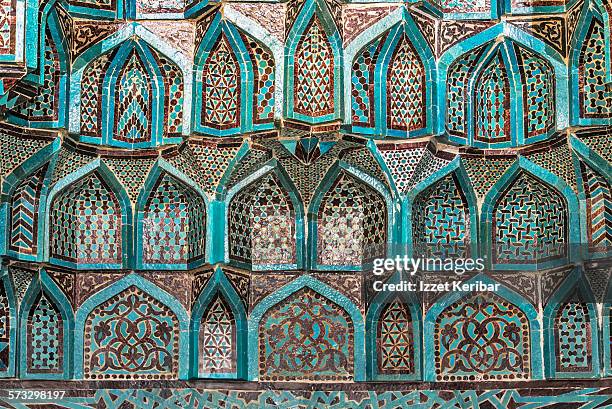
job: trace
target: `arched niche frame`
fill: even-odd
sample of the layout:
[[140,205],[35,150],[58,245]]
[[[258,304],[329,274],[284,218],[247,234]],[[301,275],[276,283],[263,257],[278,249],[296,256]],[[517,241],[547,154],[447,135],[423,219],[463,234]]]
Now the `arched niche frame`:
[[[396,293],[389,291],[380,291],[369,306],[366,316],[366,363],[367,379],[374,381],[411,381],[420,380],[422,376],[422,317],[421,304],[414,292],[402,292]],[[378,363],[379,359],[379,330],[382,319],[382,315],[390,304],[397,301],[402,303],[410,314],[411,321],[409,323],[412,340],[410,347],[412,358],[411,373],[381,373]],[[408,278],[398,271],[384,283],[397,284]]]
[[61,371],[51,373],[47,372],[33,373],[28,370],[28,359],[30,359],[30,354],[28,348],[21,348],[19,355],[20,378],[25,379],[50,379],[67,380],[72,378],[73,337],[74,327],[74,313],[70,302],[66,296],[44,269],[43,269],[35,275],[28,288],[21,302],[19,315],[20,327],[20,338],[25,346],[27,346],[28,322],[29,314],[32,308],[36,308],[34,304],[40,296],[44,296],[61,315],[62,323],[61,357],[62,363],[62,367]]
[[[605,88],[605,83],[611,80],[610,67],[612,59],[610,56],[611,50],[609,31],[605,32],[605,23],[606,14],[602,15],[597,8],[585,5],[576,24],[576,30],[569,45],[570,78],[571,82],[567,100],[571,101],[570,112],[570,124],[578,126],[607,125],[612,124],[612,114],[609,108],[602,107],[603,113],[585,112],[585,105],[584,94],[580,89],[587,84],[582,84],[581,74],[580,59],[583,55],[584,47],[588,46],[588,38],[599,25],[603,31],[604,44],[600,70],[602,75],[601,82],[597,84],[599,88],[597,91],[608,95],[603,100],[612,99],[612,92]],[[591,65],[598,66],[597,61],[592,61]]]
[[[485,267],[502,270],[534,270],[552,267],[579,260],[580,255],[576,244],[580,243],[580,232],[579,205],[577,195],[564,180],[532,162],[523,156],[519,156],[518,160],[513,163],[493,186],[484,198],[480,218],[481,243],[480,241],[481,254],[485,257]],[[565,252],[564,256],[539,263],[501,264],[495,263],[491,257],[493,253],[493,218],[498,201],[520,176],[524,172],[528,177],[532,177],[557,194],[565,201],[565,210],[567,215]]]
[[42,257],[44,245],[44,219],[37,214],[32,222],[33,231],[36,231],[35,238],[38,249],[35,255],[18,254],[10,250],[9,245],[11,241],[11,208],[13,197],[17,188],[30,177],[46,165],[47,169],[38,199],[38,213],[42,215],[46,214],[46,208],[44,199],[48,193],[51,173],[57,157],[56,153],[60,150],[61,140],[58,138],[37,152],[4,177],[0,192],[5,199],[0,201],[0,236],[5,239],[0,241],[0,254],[7,254],[13,257],[30,261],[42,261]]
[[[68,129],[71,134],[81,134],[81,95],[82,89],[81,85],[84,72],[93,61],[100,56],[122,47],[127,42],[138,42],[141,49],[147,49],[148,55],[152,53],[149,49],[161,54],[167,58],[179,68],[183,78],[183,105],[188,108],[192,103],[192,83],[193,73],[192,64],[184,53],[171,45],[165,40],[153,33],[137,22],[130,22],[111,35],[93,45],[76,58],[73,64],[70,79],[70,98],[71,102],[68,125]],[[191,110],[183,109],[182,135],[186,136],[192,133],[191,118]],[[160,130],[163,134],[163,98],[159,101],[153,101],[153,106],[161,107],[162,119],[157,121],[161,124]],[[164,143],[179,143],[180,139],[170,138],[163,140],[160,132],[158,140]],[[83,142],[100,143],[98,139],[93,140],[82,137]],[[152,70],[154,58],[147,63],[148,70]],[[139,145],[131,146],[127,147],[138,147]],[[158,83],[161,77],[157,77]],[[159,113],[160,108],[156,108]],[[114,125],[111,120],[110,125]],[[156,72],[160,69],[155,68]]]
[[284,102],[284,45],[280,40],[275,37],[264,27],[258,22],[245,15],[230,5],[224,8],[224,17],[236,27],[243,32],[250,36],[270,50],[273,56],[275,64],[275,86],[274,99],[275,103],[274,118],[278,119],[282,118]]
[[[211,243],[209,231],[209,227],[211,223],[209,211],[210,206],[207,194],[201,188],[198,183],[185,174],[174,167],[164,159],[160,157],[150,170],[144,185],[138,196],[136,205],[135,244],[136,268],[143,269],[170,270],[177,270],[195,268],[205,263],[210,252]],[[180,186],[202,201],[204,205],[206,219],[204,226],[206,232],[205,237],[205,246],[203,254],[199,257],[186,263],[171,264],[165,263],[146,263],[144,260],[144,252],[145,208],[150,197],[153,192],[157,182],[166,175],[180,184]]]
[[[4,367],[0,374],[0,378],[11,378],[16,376],[17,342],[17,335],[19,331],[18,324],[18,309],[13,286],[12,286],[7,267],[4,266],[0,268],[0,285],[3,289],[4,295],[3,303],[4,311],[2,311],[3,319],[3,332],[0,337],[0,353],[6,357],[7,361],[3,362]],[[3,352],[8,349],[8,353]]]
[[[114,269],[129,268],[134,260],[133,255],[132,239],[133,219],[132,206],[127,193],[124,188],[111,171],[102,160],[98,158],[64,177],[55,183],[49,192],[48,196],[44,198],[45,208],[43,231],[44,231],[44,243],[42,261],[67,267],[82,269]],[[121,211],[121,236],[122,246],[121,248],[122,260],[121,264],[79,264],[55,258],[51,256],[50,241],[51,220],[50,215],[53,202],[56,197],[59,197],[69,189],[75,183],[89,176],[95,172],[98,177],[103,179],[119,202]]]
[[[514,26],[506,22],[501,22],[454,45],[441,56],[438,63],[438,84],[448,84],[449,70],[460,57],[486,44],[485,49],[479,57],[468,82],[467,87],[465,120],[467,138],[461,138],[448,134],[449,140],[462,144],[484,147],[502,147],[517,146],[536,142],[547,138],[557,129],[565,129],[569,124],[569,107],[567,99],[569,73],[563,57],[549,45]],[[510,90],[510,140],[493,144],[485,144],[474,140],[474,108],[472,102],[475,84],[481,72],[499,51],[505,67],[507,71]],[[513,45],[521,47],[543,61],[553,69],[555,80],[555,126],[551,127],[546,133],[536,136],[528,137],[525,131],[526,125],[522,119],[523,105],[523,82]],[[437,133],[446,133],[448,91],[446,86],[440,88],[437,97],[437,105],[439,109],[439,116],[446,119],[438,121]]]
[[366,380],[365,362],[363,358],[365,354],[365,326],[361,312],[346,296],[315,278],[306,274],[285,285],[263,299],[252,309],[248,323],[248,356],[254,358],[249,360],[248,367],[248,381],[258,381],[259,358],[260,354],[259,347],[259,331],[261,322],[266,312],[302,289],[310,289],[322,297],[338,306],[347,313],[351,320],[354,332],[353,341],[354,381],[362,381]]
[[[286,118],[312,124],[318,124],[342,119],[342,102],[344,97],[342,93],[343,51],[342,41],[339,32],[324,0],[305,0],[304,4],[288,34],[285,46],[285,90],[292,90],[286,94],[284,99],[285,103],[284,114]],[[304,33],[315,17],[319,21],[329,42],[333,56],[333,104],[333,112],[315,116],[311,116],[296,111],[296,104],[294,92],[295,86],[295,79],[298,74],[295,70],[296,50],[305,37]]]
[[[530,379],[535,380],[540,380],[544,379],[544,375],[542,367],[543,363],[542,348],[541,350],[542,331],[536,308],[528,301],[518,294],[484,274],[480,273],[470,279],[463,282],[463,284],[475,284],[479,282],[485,285],[499,285],[498,289],[495,293],[496,296],[510,303],[525,314],[530,333],[529,343],[530,355]],[[435,328],[437,319],[444,311],[455,303],[464,299],[476,293],[466,291],[455,292],[449,293],[432,305],[425,315],[424,326],[424,340],[433,340],[435,336]],[[435,348],[426,348],[424,351],[424,381],[431,382],[436,381],[435,352]]]
[[308,265],[308,269],[316,270],[337,271],[367,271],[368,265],[322,265],[318,263],[318,214],[326,194],[331,190],[335,182],[345,174],[355,179],[366,187],[381,196],[385,203],[386,207],[386,239],[384,256],[388,255],[391,245],[394,243],[399,232],[394,228],[397,211],[397,207],[391,193],[388,189],[382,182],[345,162],[339,159],[332,165],[323,179],[318,186],[307,211],[308,219],[308,235],[307,244],[308,254],[306,258]]
[[[56,5],[61,5],[65,10],[69,10],[65,0],[51,0],[45,3],[41,9],[37,1],[33,0],[21,0],[16,3],[16,7],[25,6],[26,10],[22,13],[16,12],[16,27],[25,26],[29,28],[22,33],[18,29],[15,35],[16,47],[15,62],[21,62],[25,61],[27,68],[34,70],[42,66],[44,58],[45,37],[47,22],[51,13],[56,13]],[[1,55],[0,60],[5,59],[6,55]],[[25,48],[25,43],[31,46]]]
[[467,204],[466,210],[469,216],[466,221],[469,225],[468,245],[466,249],[469,258],[475,259],[479,257],[478,222],[478,210],[477,200],[468,176],[462,162],[460,157],[458,156],[444,167],[430,175],[415,186],[408,194],[405,198],[403,204],[404,210],[402,220],[402,231],[406,231],[406,237],[407,241],[406,246],[407,254],[414,254],[414,236],[413,215],[416,202],[419,198],[420,194],[436,183],[449,176],[454,179],[457,188]]
[[[75,379],[83,379],[84,375],[84,358],[85,324],[88,317],[96,307],[127,289],[131,287],[135,287],[144,293],[150,296],[171,310],[176,317],[179,326],[178,337],[178,351],[189,351],[189,318],[184,308],[178,300],[162,289],[136,273],[131,273],[91,296],[82,304],[76,312],[74,340],[74,366],[73,370]],[[185,380],[189,378],[189,358],[181,357],[178,353],[178,379]]]
[[[70,46],[66,40],[63,26],[60,22],[60,17],[57,10],[61,2],[54,1],[44,6],[36,43],[38,47],[36,51],[36,71],[26,75],[25,79],[39,86],[37,94],[30,100],[19,103],[7,112],[6,116],[8,121],[19,125],[37,128],[59,128],[65,126],[68,113],[68,80],[70,69]],[[49,97],[46,93],[51,93],[52,112],[41,115],[28,114],[32,106],[36,106],[42,98]],[[57,73],[51,71],[50,75],[56,83],[53,88],[45,87],[46,83],[50,78],[46,77],[48,64],[57,65]],[[56,60],[47,60],[47,47],[58,56]],[[48,102],[42,102],[41,106],[46,106]]]
[[[612,248],[600,249],[603,251],[594,251],[590,246],[591,241],[590,238],[589,225],[591,212],[599,214],[599,217],[604,217],[611,212],[606,211],[602,214],[592,210],[589,201],[588,193],[586,190],[587,183],[582,171],[582,166],[589,168],[606,182],[608,186],[612,186],[612,165],[595,152],[580,139],[572,135],[570,138],[570,143],[574,154],[572,156],[575,173],[577,178],[578,196],[580,210],[581,230],[581,243],[583,243],[581,255],[585,259],[592,259],[609,257],[612,253]],[[600,188],[606,186],[599,183]],[[607,229],[605,222],[603,229]],[[595,189],[596,193],[600,189]]]
[[[256,124],[253,117],[254,89],[254,71],[258,68],[253,66],[248,49],[244,43],[240,32],[237,27],[219,13],[217,13],[203,37],[196,51],[195,64],[197,70],[193,86],[194,102],[192,112],[194,120],[194,130],[201,133],[217,136],[231,135],[274,128],[272,123],[262,124]],[[211,56],[218,46],[222,46],[221,42],[227,43],[223,46],[228,48],[231,57],[235,64],[240,76],[235,85],[236,89],[233,96],[235,107],[234,119],[231,123],[226,120],[222,123],[217,123],[203,119],[208,108],[204,91],[205,79],[204,71]],[[277,70],[274,77],[278,77]]]
[[[224,205],[224,257],[225,263],[231,263],[242,268],[251,268],[254,270],[288,270],[303,269],[306,264],[305,256],[306,252],[305,244],[306,230],[306,217],[301,198],[295,185],[288,174],[279,162],[275,159],[271,159],[258,169],[223,193],[219,195],[219,199],[223,201]],[[230,227],[228,221],[231,203],[233,198],[242,191],[252,185],[256,184],[270,173],[279,180],[283,189],[288,195],[292,203],[295,214],[295,241],[296,245],[295,254],[296,263],[290,264],[279,264],[251,265],[231,259],[229,252],[230,246],[229,241],[230,233]]]
[[[234,288],[220,267],[217,267],[203,290],[199,295],[193,307],[190,324],[190,376],[200,378],[229,379],[247,379],[248,371],[247,339],[248,335],[247,327],[248,323],[244,304]],[[230,308],[234,321],[235,340],[236,344],[233,346],[235,355],[234,370],[220,373],[207,373],[200,371],[199,364],[201,351],[199,339],[202,328],[203,315],[214,301],[216,297],[221,297],[225,303]]]
[[[345,60],[351,63],[344,66],[344,78],[348,79],[344,85],[344,91],[347,96],[352,96],[352,67],[356,58],[367,48],[377,41],[381,42],[377,49],[378,56],[375,61],[372,80],[373,92],[373,101],[369,101],[373,127],[353,123],[352,105],[353,101],[351,97],[346,97],[344,104],[345,123],[350,123],[355,132],[379,136],[412,137],[417,137],[432,133],[436,126],[437,117],[435,109],[427,109],[435,106],[436,100],[436,88],[431,85],[436,83],[436,62],[432,50],[408,11],[403,7],[383,19],[361,34],[347,46],[345,53]],[[423,99],[423,126],[418,129],[408,130],[392,129],[389,124],[390,110],[388,83],[390,65],[403,39],[409,42],[423,70],[423,81],[422,86],[425,91]]]
[[[576,267],[572,273],[566,279],[561,286],[549,300],[544,310],[543,320],[544,324],[544,345],[546,378],[564,379],[577,377],[594,378],[599,377],[600,369],[599,327],[598,322],[597,304],[589,287],[588,282],[580,267]],[[584,356],[588,361],[588,368],[582,370],[573,367],[564,372],[559,368],[560,360],[564,353],[578,353],[572,350],[560,351],[559,341],[559,331],[557,319],[558,315],[567,302],[575,301],[585,306],[588,313],[588,322],[582,323],[584,327],[583,334],[588,344],[584,346]],[[577,300],[570,299],[574,294],[578,296]],[[580,327],[575,329],[580,332]]]
[[[105,74],[102,89],[111,91],[102,93],[102,135],[102,144],[126,148],[137,148],[161,145],[163,139],[164,115],[164,87],[161,73],[149,48],[136,39],[124,42],[117,51]],[[117,94],[119,90],[118,83],[121,77],[123,69],[127,66],[132,55],[143,64],[144,69],[150,80],[151,92],[148,96],[151,104],[150,140],[129,142],[116,139],[116,131],[115,127],[118,123],[120,113],[117,106]],[[89,142],[89,137],[82,137],[83,141]]]

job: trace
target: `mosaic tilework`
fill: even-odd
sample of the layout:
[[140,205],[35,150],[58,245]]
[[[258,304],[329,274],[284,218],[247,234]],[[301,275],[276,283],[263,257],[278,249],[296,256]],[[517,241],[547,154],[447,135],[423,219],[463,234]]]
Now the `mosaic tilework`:
[[278,179],[272,174],[268,174],[243,190],[232,199],[229,209],[228,223],[229,229],[229,252],[230,258],[255,265],[292,264],[296,262],[295,210],[292,201]]
[[135,144],[155,144],[167,137],[181,136],[183,123],[183,103],[185,95],[183,74],[176,64],[169,58],[140,40],[126,42],[98,56],[88,63],[84,70],[80,87],[80,136],[88,137],[87,142],[101,143],[120,146],[121,142],[131,147]]
[[384,42],[385,38],[379,38],[362,50],[358,55],[353,63],[351,83],[352,83],[352,121],[355,126],[374,127],[374,70],[379,56],[380,48]]
[[63,370],[63,344],[64,340],[62,316],[59,311],[42,291],[32,306],[29,312],[27,322],[27,369],[29,373],[40,374],[61,373]]
[[484,49],[485,48],[481,47],[468,53],[464,54],[453,62],[449,70],[447,84],[447,93],[449,96],[447,102],[447,128],[448,132],[463,139],[467,139],[467,107],[469,103],[468,98],[469,93],[468,86],[468,81],[473,70]]
[[178,318],[167,306],[135,287],[130,287],[96,307],[88,317],[85,323],[84,344],[84,375],[86,379],[171,379],[177,377],[178,367]]
[[323,198],[318,212],[317,225],[317,243],[318,263],[322,265],[359,265],[383,253],[386,242],[387,232],[387,224],[386,205],[383,198],[371,188],[365,185],[344,172],[332,185]]
[[555,318],[556,336],[557,370],[561,372],[573,372],[584,371],[588,372],[592,369],[591,330],[591,321],[587,303],[583,302],[575,295],[570,299],[564,303],[557,313]]
[[204,66],[203,78],[204,77],[202,93],[203,97],[203,108],[201,114],[202,125],[220,129],[226,129],[240,126],[240,67],[233,50],[224,34],[221,34],[211,52]]
[[515,52],[517,56],[519,68],[524,79],[525,77],[525,90],[523,94],[523,103],[526,111],[525,126],[526,138],[537,136],[547,132],[554,126],[555,120],[555,86],[554,69],[543,59],[528,51],[522,47],[518,47],[515,43]]
[[413,241],[416,253],[436,257],[466,257],[469,253],[470,232],[471,228],[469,216],[470,208],[457,180],[454,175],[449,175],[431,186],[417,196],[413,209]]
[[294,69],[297,74],[294,87],[295,112],[314,117],[330,114],[334,112],[334,62],[332,49],[322,24],[315,15],[308,24],[303,36],[303,40],[298,46],[295,53],[295,64]]
[[14,25],[15,11],[15,2],[11,0],[5,0],[0,3],[0,54],[10,54],[14,52],[15,44],[15,29]]
[[159,66],[162,71],[165,89],[164,113],[165,117],[165,131],[167,135],[176,136],[181,135],[183,122],[183,111],[182,109],[184,101],[184,83],[183,76],[178,66],[169,59],[162,55],[158,55],[158,60]]
[[101,137],[102,127],[102,115],[101,111],[102,99],[102,92],[104,75],[110,63],[113,58],[113,54],[107,53],[96,59],[85,69],[81,86],[81,134],[89,136]]
[[583,44],[580,52],[579,65],[579,81],[580,115],[586,118],[610,117],[610,107],[612,103],[612,94],[606,90],[604,81],[605,59],[604,51],[605,47],[604,41],[605,41],[603,25],[595,19],[591,21],[587,34],[586,40]]
[[425,127],[425,81],[424,68],[416,51],[406,36],[404,34],[397,45],[389,65],[387,76],[387,124],[390,129],[409,131]]
[[595,252],[600,251],[607,251],[612,245],[612,193],[610,185],[603,176],[597,173],[591,168],[583,162],[579,162],[583,181],[583,189],[586,197],[587,205],[586,213],[588,241],[590,250]]
[[151,80],[146,72],[142,62],[134,49],[131,54],[126,60],[126,65],[121,69],[117,83],[118,89],[115,94],[115,103],[116,111],[115,113],[117,120],[113,134],[113,138],[117,140],[132,143],[143,142],[147,142],[151,140],[152,105],[151,100],[153,99],[151,85]]
[[189,145],[197,161],[206,176],[205,190],[209,195],[213,195],[221,180],[224,174],[230,170],[229,165],[231,161],[235,159],[240,147],[238,146],[229,146],[207,145],[203,143],[194,143]]
[[378,356],[378,368],[379,372],[385,374],[408,373],[413,373],[414,363],[412,323],[412,318],[407,305],[396,299],[387,306],[381,314],[380,320],[378,324],[377,334]]
[[248,38],[242,34],[243,41],[248,47],[254,69],[255,78],[254,83],[253,110],[253,121],[255,124],[268,123],[274,119],[275,65],[274,59],[270,52],[255,41]]
[[522,172],[509,187],[504,191],[496,205],[493,220],[493,257],[496,263],[530,263],[564,257],[567,250],[567,211],[562,197],[555,191],[545,186],[542,182]]
[[27,120],[36,121],[54,121],[58,119],[59,111],[59,104],[58,100],[60,91],[60,85],[59,81],[60,73],[60,56],[50,31],[47,31],[45,37],[44,63],[43,70],[43,83],[38,93],[31,100],[27,100],[16,106],[12,113],[16,116]]
[[523,312],[515,306],[499,298],[494,294],[481,293],[460,301],[450,306],[438,318],[435,329],[435,340],[440,346],[435,359],[437,379],[450,381],[463,380],[517,380],[529,378],[530,370],[529,322]]
[[235,321],[230,308],[226,303],[221,295],[217,294],[203,315],[201,325],[199,336],[199,345],[200,351],[199,368],[201,373],[225,373],[234,371],[236,362],[236,330]]
[[327,380],[346,381],[352,379],[353,357],[352,321],[345,311],[316,292],[307,288],[299,291],[270,309],[262,319],[259,330],[259,378],[264,381],[309,381],[322,381]]
[[[606,402],[611,397],[604,386],[589,388],[559,389],[553,391],[553,395],[548,395],[540,389],[497,389],[482,391],[417,390],[408,391],[402,390],[396,383],[398,390],[377,391],[373,390],[346,391],[310,390],[269,390],[265,389],[246,392],[239,390],[223,389],[219,390],[199,389],[103,389],[79,398],[65,398],[57,403],[59,409],[73,407],[77,404],[84,408],[105,407],[120,407],[127,404],[136,409],[149,409],[152,401],[161,409],[195,406],[210,409],[226,406],[231,406],[240,409],[255,409],[272,405],[277,408],[288,409],[300,406],[308,407],[317,405],[338,406],[349,409],[372,407],[383,409],[392,409],[417,404],[425,409],[433,409],[443,404],[453,408],[461,405],[466,409],[475,409],[488,406],[498,409],[506,408],[507,402],[514,402],[518,405],[536,405],[541,408],[553,408],[561,404],[569,408],[577,408],[587,403],[596,409],[607,408]],[[24,403],[23,408],[36,409],[37,405]]]
[[[610,406],[608,379],[612,371],[608,286],[612,276],[606,251],[610,244],[610,151],[609,8],[597,0],[509,0],[504,5],[482,0],[427,0],[413,4],[300,0],[282,3],[238,2],[71,0],[65,3],[0,1],[0,251],[0,374],[12,388],[23,378],[35,381],[24,385],[68,389],[67,397],[54,407],[338,407],[357,408],[424,407],[501,408]],[[486,256],[485,272],[463,278],[501,283],[499,292],[386,297],[382,306],[372,288],[371,260],[407,248],[445,254]],[[455,274],[436,271],[417,275],[441,284]],[[40,409],[48,403],[7,403],[0,406]]]
[[504,142],[510,140],[510,85],[508,81],[508,75],[501,54],[496,54],[480,75],[476,84],[475,88],[474,108],[476,112],[475,121],[475,140],[487,143]]
[[11,210],[9,219],[11,224],[11,230],[10,246],[11,250],[24,254],[37,254],[38,234],[38,221],[40,196],[43,185],[44,179],[47,169],[47,165],[43,165],[40,169],[23,181],[16,188],[11,201]]
[[206,206],[204,200],[194,191],[167,174],[163,174],[154,185],[151,193],[145,205],[143,219],[143,262],[151,264],[174,264],[191,262],[202,258],[204,254],[206,235]]
[[122,257],[122,246],[121,231],[122,227],[121,212],[118,200],[115,195],[99,175],[92,173],[57,196],[52,203],[50,217],[52,228],[50,234],[50,243],[52,257],[76,263],[96,264],[113,263],[121,263]]

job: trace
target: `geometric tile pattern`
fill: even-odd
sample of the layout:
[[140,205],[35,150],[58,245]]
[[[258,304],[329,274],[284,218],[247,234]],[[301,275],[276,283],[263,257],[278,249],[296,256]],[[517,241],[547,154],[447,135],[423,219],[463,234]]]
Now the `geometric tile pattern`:
[[[135,409],[150,409],[153,401],[156,409],[166,409],[196,407],[209,408],[229,407],[237,409],[256,409],[271,406],[280,409],[289,409],[299,407],[314,407],[318,405],[324,407],[393,409],[412,406],[427,409],[433,409],[441,407],[472,409],[487,408],[504,409],[509,408],[508,404],[515,404],[519,407],[558,408],[560,404],[568,408],[578,408],[586,404],[595,409],[605,409],[611,396],[608,389],[604,387],[585,388],[581,387],[565,388],[551,391],[533,388],[480,390],[476,391],[428,389],[422,390],[404,390],[400,384],[395,384],[395,388],[389,387],[383,391],[375,389],[374,384],[368,388],[364,385],[357,390],[322,390],[278,388],[273,390],[264,388],[247,393],[229,388],[225,389],[165,388],[143,389],[101,389],[94,391],[83,391],[83,397],[66,397],[60,400],[54,401],[54,408],[59,409],[78,407],[84,409],[104,407],[113,408],[129,407]],[[33,403],[24,403],[19,406],[28,409],[36,409],[41,406]],[[0,402],[7,400],[0,397]]]
[[43,77],[43,83],[38,93],[30,100],[25,100],[14,108],[12,112],[15,116],[32,121],[54,121],[58,119],[59,109],[59,104],[58,100],[60,92],[59,84],[60,70],[60,57],[50,31],[48,29],[45,36],[46,40],[44,54]]
[[50,238],[51,256],[59,259],[76,263],[96,264],[121,263],[122,257],[122,219],[121,210],[118,200],[106,183],[96,172],[86,176],[55,197],[51,206],[50,222],[51,226]]
[[587,303],[581,302],[576,295],[560,306],[555,319],[555,333],[557,361],[557,370],[560,372],[590,372],[592,368],[591,356],[592,358],[591,320]]
[[466,111],[469,104],[469,95],[468,82],[472,75],[471,74],[485,47],[479,47],[474,50],[464,54],[455,60],[449,69],[447,80],[447,109],[446,127],[449,133],[466,140],[467,134]]
[[148,142],[151,140],[152,106],[152,97],[151,81],[136,50],[132,50],[131,54],[126,60],[126,64],[121,70],[117,83],[118,88],[115,95],[116,123],[116,127],[113,133],[113,138],[117,140],[131,143]]
[[202,93],[203,98],[201,120],[203,125],[219,129],[228,129],[240,126],[240,111],[241,79],[240,67],[233,50],[229,44],[226,36],[223,32],[210,52],[204,66],[203,77],[204,79]]
[[235,320],[231,310],[219,292],[213,299],[207,309],[203,314],[199,336],[199,344],[200,352],[199,367],[201,373],[225,373],[235,371],[236,355],[236,331]]
[[379,54],[380,48],[385,41],[386,35],[381,38],[377,39],[361,51],[354,60],[352,68],[352,105],[352,121],[354,126],[374,127],[374,71]]
[[14,53],[15,45],[15,24],[14,20],[15,16],[15,2],[11,0],[2,0],[0,3],[0,54],[10,54]]
[[293,202],[279,180],[273,173],[269,173],[241,191],[232,199],[228,213],[229,250],[230,258],[254,265],[291,264],[296,263],[296,246],[295,213]]
[[327,266],[340,265],[350,265],[357,266],[379,256],[384,253],[387,239],[387,206],[382,196],[374,190],[343,171],[324,196],[319,207],[317,223],[317,242],[318,264]]
[[580,109],[581,117],[588,118],[603,118],[610,117],[612,113],[609,106],[612,106],[612,93],[606,89],[605,80],[605,57],[604,53],[605,45],[604,27],[598,20],[593,19],[590,24],[586,37],[579,54],[579,87]]
[[206,206],[204,200],[193,190],[169,175],[165,173],[158,178],[145,205],[143,219],[143,262],[154,264],[178,264],[196,261],[204,256],[206,233]]
[[326,33],[318,17],[314,15],[305,30],[301,40],[295,51],[295,83],[294,88],[295,112],[313,117],[319,117],[333,113],[335,108],[334,103],[334,55]]
[[[21,386],[78,389],[57,402],[9,402],[0,406],[40,409],[44,407],[190,408],[397,407],[451,408],[607,407],[612,400],[606,382],[611,369],[607,295],[611,273],[604,253],[612,244],[612,201],[609,183],[612,89],[607,79],[610,7],[595,0],[509,0],[503,5],[481,0],[433,0],[407,5],[400,2],[348,4],[339,0],[292,0],[275,4],[142,0],[69,0],[66,4],[0,0],[0,371],[0,377],[41,379]],[[399,245],[438,256],[465,256],[480,248],[493,264],[482,274],[503,285],[499,293],[472,293],[448,299],[439,291],[411,305],[402,297],[384,297],[388,304],[375,306],[368,263]],[[178,378],[258,379],[252,383],[178,384]],[[456,274],[424,271],[418,276],[439,284]],[[438,387],[397,383],[412,378],[448,382]],[[568,292],[575,273],[584,274],[588,285]],[[59,384],[41,380],[70,378],[74,372],[86,378]],[[387,384],[340,384],[372,377]],[[539,380],[542,374],[573,379],[558,383]],[[586,251],[570,251],[570,245],[582,240]],[[311,383],[282,386],[281,381]],[[503,383],[527,380],[524,386]]]
[[554,70],[547,61],[522,47],[514,44],[516,54],[521,75],[525,80],[525,90],[523,94],[523,103],[526,117],[525,122],[525,128],[526,138],[537,136],[544,134],[554,127],[555,121],[555,85]]
[[555,190],[548,187],[542,182],[523,172],[506,188],[499,198],[496,204],[493,215],[493,262],[514,264],[527,263],[536,263],[564,257],[567,251],[568,217],[564,198]]
[[40,292],[36,300],[33,304],[29,312],[27,322],[27,369],[29,373],[45,374],[62,373],[64,369],[63,366],[64,348],[63,319],[58,309],[43,292]]
[[412,373],[414,365],[412,319],[408,306],[398,299],[394,299],[382,312],[379,320],[377,336],[378,360],[378,369],[380,373],[389,374],[393,374],[397,373],[408,374]]
[[158,64],[163,76],[165,88],[164,114],[165,120],[165,133],[171,136],[177,136],[181,135],[182,129],[183,114],[184,92],[183,76],[178,66],[162,54],[157,55]]
[[81,106],[81,134],[96,137],[101,137],[102,127],[102,111],[101,113],[103,83],[104,77],[109,65],[114,58],[114,53],[106,53],[96,59],[88,65],[83,74],[83,79],[81,83],[81,98],[80,102]]
[[245,45],[247,45],[254,69],[254,76],[253,117],[253,122],[256,124],[268,123],[272,121],[274,117],[275,71],[275,64],[274,59],[270,52],[257,42],[242,34],[242,39]]
[[389,129],[409,131],[425,127],[425,82],[424,67],[414,47],[404,33],[396,46],[390,62],[387,77],[387,107],[388,113],[387,120]]
[[16,188],[12,198],[9,219],[11,223],[10,244],[11,250],[24,254],[37,255],[39,202],[42,187],[47,168],[47,165],[43,165],[40,169],[24,180]]
[[604,252],[609,251],[612,247],[612,189],[604,177],[597,173],[590,167],[581,160],[580,164],[583,182],[583,187],[586,198],[586,208],[587,230],[589,250],[593,252]]
[[475,140],[486,143],[504,142],[510,140],[510,85],[508,81],[508,74],[500,52],[492,57],[489,63],[482,71],[475,85],[475,94],[473,106],[476,111],[475,120]]
[[453,258],[465,258],[469,253],[470,231],[469,206],[455,175],[450,174],[428,188],[417,196],[413,210],[413,227],[414,247],[416,254],[422,254],[430,257]]

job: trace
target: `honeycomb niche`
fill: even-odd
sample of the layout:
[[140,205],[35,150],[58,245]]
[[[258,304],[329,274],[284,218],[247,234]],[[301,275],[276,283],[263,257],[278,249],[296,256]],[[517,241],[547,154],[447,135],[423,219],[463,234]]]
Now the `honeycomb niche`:
[[[253,2],[221,0],[0,0],[0,406],[10,408],[381,408],[609,408],[612,370],[612,77],[611,4],[606,0],[465,0],[383,1],[303,0]],[[457,278],[455,273],[423,268],[413,277],[395,272],[375,278],[373,260],[400,255],[483,259],[483,270],[462,277],[467,284],[486,283],[498,291],[376,292],[374,279],[393,285],[409,279],[436,284]]]

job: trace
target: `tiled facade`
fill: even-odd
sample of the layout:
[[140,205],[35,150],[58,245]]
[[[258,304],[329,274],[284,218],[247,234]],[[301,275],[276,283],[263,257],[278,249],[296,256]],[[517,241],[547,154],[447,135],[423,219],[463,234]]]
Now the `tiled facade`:
[[[228,407],[447,408],[610,407],[612,366],[612,148],[612,55],[609,0],[427,0],[423,2],[308,0],[282,2],[111,0],[0,1],[0,378],[0,389],[70,390],[55,408],[207,408]],[[372,288],[372,259],[400,254],[485,258],[485,272],[465,275],[466,281],[501,285],[498,292],[375,293]],[[416,277],[441,284],[455,273],[423,270]],[[0,390],[0,407],[41,408],[40,402],[11,402]],[[399,273],[384,277],[390,284],[413,278]]]

